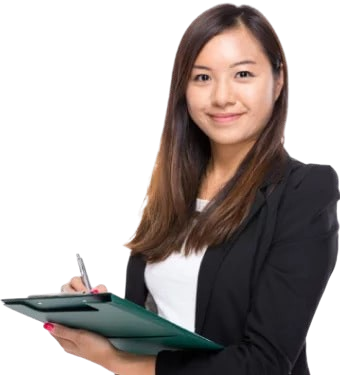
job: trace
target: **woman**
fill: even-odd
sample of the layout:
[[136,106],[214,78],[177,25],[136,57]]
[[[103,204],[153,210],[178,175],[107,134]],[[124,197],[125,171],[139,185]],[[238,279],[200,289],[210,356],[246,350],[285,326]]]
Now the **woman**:
[[[250,7],[225,4],[211,8],[194,20],[185,33],[179,46],[175,60],[165,123],[160,148],[147,195],[148,199],[141,222],[132,241],[125,245],[132,250],[127,269],[126,298],[147,308],[153,309],[166,318],[223,345],[224,349],[218,352],[162,351],[156,356],[131,355],[115,349],[108,340],[95,334],[48,323],[44,325],[67,351],[99,364],[115,373],[149,375],[225,373],[235,375],[278,374],[309,375],[306,354],[306,336],[318,304],[336,263],[338,224],[336,210],[339,194],[337,173],[328,165],[305,164],[290,157],[283,146],[288,95],[287,64],[279,41],[271,26],[261,13]],[[79,291],[85,288],[77,276],[64,286],[64,291]],[[98,286],[94,292],[106,291],[105,286]]]

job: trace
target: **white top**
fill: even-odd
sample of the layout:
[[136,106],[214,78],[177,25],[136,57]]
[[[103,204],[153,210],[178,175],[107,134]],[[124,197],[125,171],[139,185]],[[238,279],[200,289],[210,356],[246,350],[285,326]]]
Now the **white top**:
[[[151,264],[147,263],[144,276],[146,285],[154,300],[157,306],[158,311],[158,315],[193,332],[195,328],[196,295],[198,275],[200,264],[207,247],[203,248],[198,254],[192,253],[186,257],[183,252],[184,243],[180,253],[172,253],[168,258],[163,261]],[[196,203],[196,211],[201,211],[209,201],[197,198]]]

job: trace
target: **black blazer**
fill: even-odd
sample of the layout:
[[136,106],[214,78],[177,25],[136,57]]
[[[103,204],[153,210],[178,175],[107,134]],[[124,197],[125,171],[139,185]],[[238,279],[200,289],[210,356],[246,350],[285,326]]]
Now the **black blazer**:
[[[306,336],[317,307],[336,262],[338,249],[338,237],[337,202],[339,198],[338,176],[330,165],[306,164],[290,157],[288,153],[284,176],[272,192],[267,194],[272,179],[268,176],[258,191],[251,210],[238,235],[233,239],[207,249],[200,267],[197,290],[195,332],[223,345],[224,349],[218,352],[178,351],[161,351],[156,358],[156,375],[288,375],[308,375],[309,371],[306,356]],[[139,254],[129,258],[126,282],[126,298],[144,307],[148,294],[144,281],[145,262]]]

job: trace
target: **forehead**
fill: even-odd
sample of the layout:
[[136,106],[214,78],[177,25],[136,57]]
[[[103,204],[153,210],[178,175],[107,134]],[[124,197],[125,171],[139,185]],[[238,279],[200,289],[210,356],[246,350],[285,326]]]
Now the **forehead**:
[[242,26],[227,30],[222,33],[217,35],[208,41],[202,49],[196,59],[194,64],[208,65],[212,68],[216,67],[217,70],[220,65],[232,64],[239,61],[246,60],[253,60],[259,64],[269,64],[268,58],[267,58],[259,41],[253,36],[249,30]]

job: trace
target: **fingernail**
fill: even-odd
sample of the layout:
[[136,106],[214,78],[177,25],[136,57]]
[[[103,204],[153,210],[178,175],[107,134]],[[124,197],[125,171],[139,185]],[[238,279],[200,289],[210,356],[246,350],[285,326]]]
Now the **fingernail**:
[[91,292],[93,294],[98,294],[99,292],[99,290],[97,289],[92,289]]
[[48,323],[48,322],[43,325],[43,326],[46,330],[51,331],[54,329],[54,325],[52,323]]

